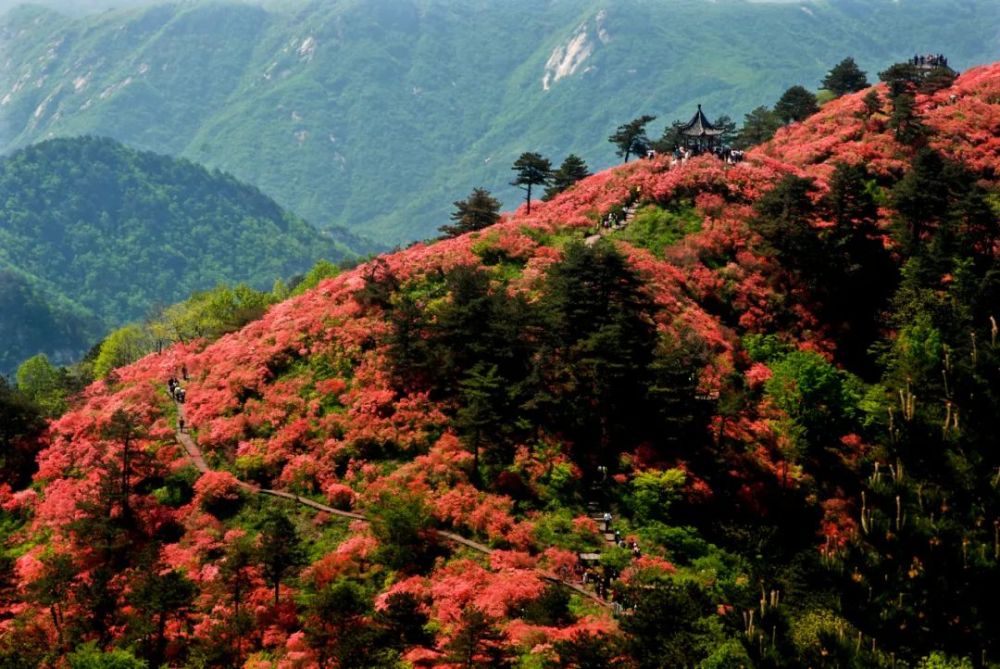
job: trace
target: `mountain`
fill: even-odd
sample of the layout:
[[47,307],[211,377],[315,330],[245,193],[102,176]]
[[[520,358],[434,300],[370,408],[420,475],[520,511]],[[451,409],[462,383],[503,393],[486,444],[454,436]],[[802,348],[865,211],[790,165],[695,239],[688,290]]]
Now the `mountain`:
[[154,0],[36,0],[27,4],[22,0],[0,0],[0,15],[26,4],[42,6],[70,15],[79,15],[100,12],[109,10],[135,6],[152,4]]
[[[0,492],[12,581],[0,594],[0,655],[40,666],[72,652],[70,664],[140,666],[133,653],[154,666],[459,666],[758,667],[991,666],[999,661],[996,521],[1000,516],[995,429],[1000,400],[1000,345],[997,340],[1000,68],[999,64],[976,68],[936,90],[917,75],[835,100],[732,165],[706,155],[676,165],[670,156],[638,161],[591,176],[550,201],[507,214],[493,227],[379,257],[271,308],[261,319],[215,341],[186,342],[140,360],[87,389],[42,439],[32,488]],[[180,369],[187,400],[175,405],[163,389]]]
[[650,130],[657,135],[670,120],[690,118],[699,102],[714,117],[725,113],[736,120],[756,106],[772,104],[793,83],[815,88],[828,69],[851,54],[873,81],[880,68],[918,52],[947,52],[953,66],[963,68],[993,59],[997,50],[1000,6],[991,0],[900,2],[869,0],[787,3],[687,0],[669,2],[572,0],[558,2],[422,0],[299,0],[266,6],[228,2],[166,4],[73,19],[35,7],[11,11],[0,27],[0,151],[59,135],[97,134],[222,169],[250,183],[320,227],[336,224],[387,243],[430,237],[447,219],[452,203],[477,186],[487,187],[513,207],[520,192],[509,186],[511,164],[523,151],[539,151],[557,162],[573,151],[598,169],[614,164],[613,147],[605,141],[618,125],[647,112],[660,117]]
[[148,314],[157,305],[166,305],[222,282],[245,282],[258,287],[270,287],[274,280],[306,271],[317,259],[339,260],[351,253],[352,236],[333,230],[323,234],[284,210],[256,189],[220,172],[211,172],[190,162],[128,148],[109,139],[83,138],[51,140],[19,150],[0,161],[0,276],[4,276],[2,298],[7,307],[0,315],[5,344],[0,369],[8,372],[22,360],[42,350],[59,362],[68,362],[84,353],[105,330]]

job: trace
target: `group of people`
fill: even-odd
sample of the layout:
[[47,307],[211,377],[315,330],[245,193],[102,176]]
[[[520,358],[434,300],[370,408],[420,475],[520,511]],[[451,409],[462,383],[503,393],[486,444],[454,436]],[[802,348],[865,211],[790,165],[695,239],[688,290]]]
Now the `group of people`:
[[624,214],[617,212],[619,211],[611,210],[603,219],[601,223],[603,228],[608,229],[616,228],[623,223]]
[[642,556],[641,550],[636,540],[626,542],[619,531],[615,530],[615,545],[620,548],[626,548],[631,551],[633,558],[637,559]]
[[920,67],[948,67],[948,59],[942,54],[929,54],[925,55],[916,55],[911,59],[910,64]]
[[[623,613],[626,608],[622,595],[614,586],[620,574],[617,569],[608,565],[596,565],[599,554],[581,554],[580,559],[575,568],[576,577],[585,586],[592,586],[596,595],[600,598],[609,602],[618,614]],[[603,533],[613,533],[613,540],[608,536],[608,542],[613,541],[615,546],[629,550],[632,555],[633,559],[639,559],[642,555],[638,542],[634,539],[626,541],[621,532],[613,528],[613,515],[606,511],[596,517],[600,522],[600,528]]]
[[[180,404],[184,403],[186,392],[176,377],[172,377],[167,381],[168,392],[173,400]],[[186,380],[186,373],[184,377]]]
[[726,146],[719,146],[712,148],[704,148],[697,146],[682,148],[677,146],[671,155],[670,167],[686,164],[691,157],[702,155],[712,155],[730,165],[740,164],[744,158],[744,151],[740,149],[736,149]]
[[634,609],[634,604],[627,595],[626,591],[616,586],[619,574],[617,569],[609,566],[589,567],[579,564],[575,572],[584,586],[591,585],[594,589],[595,594],[600,598],[608,602],[616,615],[623,615],[626,610]]

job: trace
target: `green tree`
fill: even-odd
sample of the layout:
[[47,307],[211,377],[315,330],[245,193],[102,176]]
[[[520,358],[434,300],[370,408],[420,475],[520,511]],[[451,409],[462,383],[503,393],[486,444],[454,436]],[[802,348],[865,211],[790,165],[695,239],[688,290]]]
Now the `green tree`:
[[924,237],[937,223],[946,218],[953,203],[950,175],[945,162],[939,154],[930,149],[921,149],[914,157],[906,174],[894,187],[891,195],[892,203],[897,213],[896,237],[903,245],[909,255],[916,255]]
[[133,476],[144,477],[144,465],[149,462],[148,454],[136,448],[136,441],[147,434],[138,414],[124,409],[118,409],[112,415],[110,420],[101,433],[102,437],[121,445],[120,458],[108,472],[119,478],[118,496],[120,501],[122,518],[128,521],[132,515],[131,497],[133,488]]
[[817,190],[813,178],[787,175],[761,197],[755,205],[755,215],[751,220],[751,228],[760,235],[777,254],[781,260],[793,268],[810,267],[820,258],[820,247],[817,235],[810,225],[816,214],[816,206],[811,195]]
[[378,541],[377,560],[395,570],[412,569],[418,570],[429,565],[437,549],[434,536],[431,530],[431,516],[425,500],[419,494],[403,489],[396,490],[384,489],[366,503],[366,514],[369,519],[372,532]]
[[646,133],[645,126],[657,118],[654,116],[644,115],[629,122],[619,126],[613,134],[607,139],[617,147],[616,155],[623,158],[623,162],[627,163],[631,155],[643,156],[650,147],[650,142]]
[[627,648],[639,669],[672,669],[678,667],[695,667],[720,641],[708,635],[703,620],[714,613],[710,600],[699,586],[689,581],[640,590],[634,593],[635,609],[631,615],[623,617],[620,624],[623,631],[627,633]]
[[35,457],[41,446],[37,438],[45,427],[45,422],[39,407],[32,402],[15,388],[11,388],[4,377],[0,375],[0,483],[6,483],[16,490],[22,489],[29,484],[34,473],[37,469]]
[[937,66],[924,73],[918,88],[921,93],[931,94],[949,87],[953,84],[958,75],[948,67]]
[[137,614],[138,623],[133,625],[133,633],[137,632],[141,635],[145,658],[155,667],[161,666],[165,656],[167,623],[172,619],[185,621],[197,591],[195,584],[181,573],[155,563],[145,566],[129,596],[129,600]]
[[764,143],[773,137],[778,128],[781,127],[781,119],[771,110],[765,106],[760,106],[745,115],[743,126],[739,132],[737,143],[741,148],[746,148]]
[[657,521],[667,521],[670,506],[675,502],[680,499],[686,476],[683,470],[677,469],[660,470],[650,469],[636,475],[630,483],[630,509],[637,521],[645,524]]
[[572,242],[565,247],[562,260],[550,268],[541,308],[547,312],[546,348],[539,357],[542,361],[536,395],[531,401],[543,424],[554,424],[573,436],[577,454],[588,466],[615,465],[617,449],[625,449],[650,423],[648,389],[651,385],[651,366],[658,340],[652,317],[654,306],[640,278],[610,242],[600,242],[592,246]]
[[719,137],[719,141],[722,145],[727,146],[732,145],[738,137],[738,132],[736,122],[727,115],[721,115],[715,119],[713,124],[716,128],[722,131]]
[[868,87],[869,83],[866,77],[866,73],[859,68],[852,57],[847,57],[832,68],[823,79],[821,83],[822,88],[830,91],[839,97],[849,93],[860,91]]
[[220,581],[227,590],[233,605],[233,615],[226,621],[234,642],[232,652],[235,656],[237,665],[242,664],[243,652],[243,641],[246,635],[253,627],[253,617],[243,606],[246,598],[250,593],[254,580],[254,572],[258,564],[259,554],[250,535],[244,535],[229,544],[220,565]]
[[774,109],[775,115],[785,123],[800,122],[818,111],[818,106],[815,95],[800,85],[795,85],[786,90],[775,104]]
[[620,639],[613,635],[579,631],[567,639],[558,641],[552,646],[559,660],[551,664],[553,668],[557,667],[561,669],[608,669],[620,666],[627,666]]
[[532,187],[537,186],[543,186],[548,183],[552,175],[552,168],[550,160],[534,152],[524,152],[513,164],[512,169],[516,174],[515,178],[510,185],[518,187],[526,192],[527,213],[530,215]]
[[300,295],[318,285],[322,280],[337,276],[341,271],[341,267],[331,262],[321,259],[300,279],[292,281],[290,287],[292,296]]
[[812,351],[793,351],[771,365],[773,374],[765,385],[767,394],[777,407],[786,412],[803,430],[806,441],[812,444],[836,438],[849,430],[857,416],[857,408],[861,398],[861,385],[854,378],[830,364],[820,355]]
[[480,452],[483,441],[494,434],[493,428],[500,423],[503,407],[506,397],[506,386],[499,377],[496,365],[488,365],[480,361],[474,365],[460,383],[460,405],[456,417],[456,426],[472,452],[473,456],[471,479],[474,483],[480,482]]
[[51,552],[43,557],[41,575],[30,584],[26,594],[28,600],[48,609],[57,636],[59,650],[64,649],[68,641],[64,615],[66,605],[70,603],[72,585],[77,573],[72,556],[64,553]]
[[130,324],[112,332],[101,344],[99,353],[94,364],[94,373],[97,378],[104,378],[113,370],[136,361],[154,350],[154,345],[150,333],[138,324]]
[[878,227],[878,208],[875,181],[862,164],[849,165],[840,163],[829,180],[829,190],[821,205],[824,214],[834,225],[817,230],[825,262],[812,267],[821,275],[814,280],[812,289],[821,306],[824,321],[828,322],[837,340],[839,357],[851,368],[866,373],[874,373],[868,350],[877,338],[881,327],[881,315],[898,281],[898,270],[882,240],[882,234]]
[[147,663],[137,658],[129,651],[118,649],[107,651],[101,651],[95,642],[89,642],[68,655],[66,660],[70,669],[147,669]]
[[881,98],[877,89],[873,88],[863,97],[864,111],[862,113],[864,117],[869,119],[882,111],[882,103]]
[[476,187],[466,200],[454,201],[455,210],[450,217],[456,224],[443,226],[438,229],[447,237],[454,237],[467,232],[483,229],[496,223],[499,219],[500,201],[492,196],[488,190]]
[[278,508],[269,508],[261,525],[259,562],[266,580],[274,589],[274,605],[277,606],[279,602],[280,586],[283,579],[290,571],[306,563],[306,554],[297,530],[285,512]]
[[507,635],[498,627],[497,623],[479,609],[469,606],[463,613],[457,629],[445,647],[447,661],[465,669],[501,669],[514,666],[514,656],[508,645]]
[[685,123],[679,119],[673,121],[670,125],[666,126],[660,138],[652,144],[652,148],[661,153],[668,153],[673,151],[682,145],[682,137],[680,133],[680,129]]
[[551,183],[545,192],[543,199],[546,200],[552,199],[556,195],[566,190],[579,181],[591,175],[590,174],[588,167],[582,158],[574,154],[571,154],[566,157],[561,165],[552,175]]
[[433,642],[433,636],[428,629],[429,617],[424,611],[420,600],[414,594],[403,592],[395,592],[386,598],[385,605],[376,612],[375,623],[385,630],[387,642],[398,649],[417,645],[430,646]]
[[65,372],[51,364],[48,358],[44,353],[40,353],[22,363],[18,368],[16,375],[18,389],[41,409],[47,416],[57,416],[66,410],[66,389],[67,381]]
[[921,79],[920,73],[916,66],[911,63],[908,62],[904,63],[896,63],[878,74],[880,80],[886,83],[890,100],[894,100],[901,95],[907,93],[912,94],[916,89]]
[[239,284],[233,287],[221,284],[213,289],[195,293],[186,300],[166,308],[149,323],[149,331],[158,341],[183,342],[198,338],[216,339],[227,333],[232,332],[261,317],[277,299],[274,294],[256,290],[244,284]]
[[901,93],[893,98],[893,107],[889,120],[889,125],[894,131],[896,139],[903,144],[913,145],[921,142],[927,133],[927,128],[923,123],[917,111],[915,96],[910,93]]
[[397,649],[389,647],[393,642],[384,627],[373,625],[369,617],[371,610],[371,596],[359,584],[345,578],[340,578],[305,596],[305,620],[303,628],[310,645],[317,652],[317,663],[321,669],[333,666],[339,669],[394,669],[399,666]]

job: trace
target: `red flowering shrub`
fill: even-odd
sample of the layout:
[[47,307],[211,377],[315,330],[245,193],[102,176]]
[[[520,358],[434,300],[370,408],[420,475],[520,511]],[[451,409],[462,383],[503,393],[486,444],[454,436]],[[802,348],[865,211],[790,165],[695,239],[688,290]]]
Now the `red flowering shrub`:
[[223,517],[231,515],[236,511],[242,502],[242,487],[239,481],[231,473],[222,471],[210,471],[203,474],[194,485],[195,494],[194,503],[207,512],[218,517]]

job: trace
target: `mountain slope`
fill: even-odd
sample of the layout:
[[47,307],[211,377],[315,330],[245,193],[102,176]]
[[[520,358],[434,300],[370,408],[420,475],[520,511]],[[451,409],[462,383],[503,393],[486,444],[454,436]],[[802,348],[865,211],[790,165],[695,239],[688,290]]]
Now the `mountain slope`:
[[616,162],[606,138],[615,126],[645,112],[660,115],[654,133],[675,118],[689,118],[696,104],[737,119],[755,106],[773,103],[784,89],[798,82],[814,88],[829,67],[850,53],[873,76],[886,63],[928,50],[946,51],[957,68],[985,61],[996,51],[1000,8],[990,1],[894,3],[878,0],[796,3],[702,2],[618,2],[610,6],[588,0],[555,3],[429,0],[357,2],[289,2],[275,8],[223,3],[165,5],[72,20],[40,9],[13,11],[0,30],[0,147],[16,147],[55,135],[98,134],[220,168],[254,184],[318,226],[340,224],[383,241],[396,242],[431,236],[446,220],[450,204],[477,186],[488,187],[513,205],[517,191],[508,186],[512,161],[524,150],[538,150],[558,161],[572,150],[600,169]]
[[[270,287],[274,280],[305,271],[319,258],[338,260],[350,252],[347,246],[330,235],[324,235],[282,209],[257,190],[219,172],[212,173],[189,162],[131,149],[106,139],[81,138],[52,140],[18,151],[0,161],[0,269],[35,287],[11,289],[5,296],[31,311],[30,302],[49,302],[56,309],[60,301],[70,301],[92,324],[82,332],[70,324],[79,320],[67,317],[64,328],[77,334],[66,343],[46,345],[25,335],[41,325],[16,309],[3,311],[4,328],[24,328],[21,337],[9,338],[3,369],[41,350],[64,362],[88,349],[100,331],[146,315],[154,306],[169,304],[220,282],[246,282],[258,287]],[[354,241],[348,234],[340,240]]]
[[[418,667],[550,662],[558,666],[629,659],[636,666],[876,666],[967,658],[996,663],[997,585],[995,416],[1000,404],[1000,352],[996,329],[998,165],[995,138],[1000,127],[1000,64],[968,71],[949,89],[915,98],[933,152],[894,140],[884,87],[876,89],[883,109],[863,116],[865,92],[843,98],[730,167],[708,155],[674,167],[667,156],[601,172],[526,214],[523,207],[489,229],[383,256],[272,308],[262,319],[213,343],[191,342],[147,357],[85,392],[75,409],[52,424],[32,490],[3,492],[19,586],[6,592],[6,653],[52,660],[60,645],[112,637],[154,662],[321,666],[334,662],[389,667],[402,658]],[[364,512],[372,522],[351,524],[302,507],[247,503],[255,484]],[[186,426],[212,470],[197,477],[173,433],[177,412],[162,386],[184,366]],[[546,585],[541,572],[572,578],[578,566],[584,584],[618,605],[605,607]],[[494,547],[488,559],[434,540],[436,528],[457,532]],[[157,638],[153,605],[138,599],[169,584],[180,605],[165,611]],[[599,222],[621,210],[636,211],[623,229],[605,228]]]

